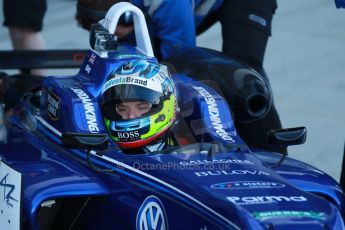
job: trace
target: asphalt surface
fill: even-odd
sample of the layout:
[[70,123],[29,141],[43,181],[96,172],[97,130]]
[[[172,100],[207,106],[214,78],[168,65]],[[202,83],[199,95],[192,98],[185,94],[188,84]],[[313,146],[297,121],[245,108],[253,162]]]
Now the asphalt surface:
[[[289,156],[306,162],[319,168],[338,180],[340,175],[345,138],[345,9],[336,9],[333,1],[315,0],[278,0],[278,9],[274,17],[272,30],[273,36],[270,38],[266,53],[264,65],[271,82],[275,103],[284,127],[290,127],[303,126],[307,127],[308,133],[306,144],[298,146],[289,147]],[[48,10],[44,23],[43,35],[48,49],[83,49],[88,48],[88,33],[79,27],[74,19],[75,9],[75,0],[48,0]],[[220,50],[221,44],[220,26],[216,25],[197,39],[198,45]],[[0,50],[6,50],[11,49],[6,28],[0,26]],[[67,75],[77,73],[76,69],[68,70],[49,70],[50,75]],[[3,21],[3,15],[0,11],[0,20]]]

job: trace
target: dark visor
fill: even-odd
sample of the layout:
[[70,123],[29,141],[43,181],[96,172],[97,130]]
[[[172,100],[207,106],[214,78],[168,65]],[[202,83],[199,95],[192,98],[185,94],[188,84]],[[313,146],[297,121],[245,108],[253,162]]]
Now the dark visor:
[[160,102],[160,98],[162,95],[162,93],[140,86],[131,84],[119,84],[121,85],[114,86],[109,89],[104,93],[104,97],[103,99],[105,103],[112,101],[118,102],[129,101],[137,100],[141,100],[149,102],[153,104],[157,104]]
[[113,112],[115,112],[115,104],[123,102],[134,101],[146,101],[151,103],[155,108],[161,102],[161,98],[163,94],[141,86],[130,84],[123,84],[114,86],[107,90],[103,95],[103,104],[105,107],[106,116],[110,118],[114,116]]

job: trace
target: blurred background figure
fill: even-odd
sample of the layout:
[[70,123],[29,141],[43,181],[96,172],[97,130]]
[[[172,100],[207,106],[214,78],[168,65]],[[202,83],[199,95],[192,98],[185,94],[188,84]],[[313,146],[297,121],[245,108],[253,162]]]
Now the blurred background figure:
[[335,0],[336,7],[339,8],[345,8],[345,0]]
[[[8,27],[9,35],[11,40],[12,46],[14,50],[40,50],[45,48],[45,44],[41,32],[43,25],[43,20],[47,7],[46,0],[3,0],[4,21],[3,25]],[[46,75],[44,70],[35,69],[30,71],[31,74],[36,75]]]
[[[276,0],[260,0],[256,1],[244,0],[239,1],[235,0],[215,0],[211,1],[205,0],[131,0],[130,2],[142,10],[146,17],[151,37],[155,51],[155,56],[162,60],[166,59],[174,53],[174,50],[184,47],[196,47],[196,36],[204,32],[217,22],[220,22],[222,26],[222,37],[223,45],[222,52],[229,57],[235,58],[249,65],[261,73],[264,55],[268,39],[271,34],[271,21],[277,7]],[[104,18],[107,11],[112,5],[118,2],[122,2],[125,0],[78,0],[76,17],[80,26],[88,30],[92,24]],[[129,27],[133,26],[129,23],[124,23],[117,27],[116,35],[120,38],[126,37],[132,31]]]

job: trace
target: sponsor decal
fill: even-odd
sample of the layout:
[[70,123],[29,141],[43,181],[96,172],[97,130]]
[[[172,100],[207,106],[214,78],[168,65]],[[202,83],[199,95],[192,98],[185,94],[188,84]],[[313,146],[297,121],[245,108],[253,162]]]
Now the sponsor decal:
[[48,91],[48,99],[47,97],[48,103],[47,105],[48,115],[51,120],[58,120],[59,116],[60,98],[50,91]]
[[90,74],[92,70],[92,69],[88,63],[85,67],[85,72],[88,74]]
[[117,136],[119,141],[132,141],[140,139],[140,134],[138,130],[134,131],[126,132],[117,132]]
[[264,175],[269,176],[270,174],[266,172],[262,171],[250,170],[215,170],[213,171],[205,171],[195,172],[195,175],[199,177],[210,176],[228,175]]
[[144,59],[147,57],[143,55],[129,54],[120,54],[122,55],[118,55],[117,58],[120,59],[135,58]]
[[137,77],[131,76],[128,76],[124,77],[116,77],[111,79],[107,82],[106,83],[104,87],[107,88],[111,87],[112,86],[123,84],[132,84],[144,86],[147,86],[147,79],[143,80],[145,79]]
[[249,17],[249,19],[259,24],[264,27],[268,26],[267,25],[267,21],[263,18],[258,15],[254,14],[250,14]]
[[22,179],[21,174],[4,163],[0,160],[0,211],[1,209],[0,216],[0,223],[1,229],[20,229],[20,223],[21,191],[21,187]]
[[18,202],[18,200],[13,197],[13,193],[15,189],[15,185],[7,182],[8,180],[9,173],[8,173],[2,177],[0,181],[0,187],[4,188],[3,189],[3,193],[2,191],[3,197],[3,201],[5,201],[6,205],[9,207],[13,207],[13,202]]
[[94,65],[95,64],[96,56],[94,53],[91,53],[91,54],[88,61],[91,65]]
[[285,217],[294,218],[306,218],[321,219],[325,219],[325,213],[321,212],[307,211],[294,211],[288,210],[284,211],[278,210],[280,211],[274,211],[258,212],[254,212],[253,215],[256,219],[261,220],[263,220],[271,218],[287,218]]
[[156,80],[152,79],[143,79],[145,78],[134,76],[139,74],[137,73],[133,74],[135,75],[129,76],[121,76],[117,75],[113,78],[109,80],[104,84],[103,91],[104,92],[108,89],[114,86],[124,84],[129,84],[141,86],[154,90],[155,90],[158,92],[162,92],[162,88],[160,84],[161,83]]
[[280,183],[271,182],[259,181],[239,181],[235,182],[225,182],[212,185],[211,184],[211,188],[216,189],[259,189],[276,188],[280,188],[285,187],[285,185]]
[[90,98],[89,97],[82,89],[76,88],[70,88],[81,100],[84,108],[85,114],[86,119],[88,128],[90,132],[94,133],[98,133],[99,131],[99,129],[96,116],[94,105]]
[[234,164],[254,164],[254,163],[248,160],[229,159],[228,159],[215,159],[211,160],[203,160],[187,161],[183,161],[179,162],[179,164],[184,165],[195,165],[212,164],[219,164],[223,163]]
[[226,132],[222,124],[222,122],[220,118],[219,110],[215,99],[207,90],[202,87],[198,87],[194,86],[193,87],[205,100],[208,106],[208,112],[210,116],[210,119],[214,129],[215,129],[217,134],[224,140],[234,143],[235,141],[230,135],[230,133]]
[[95,65],[96,59],[96,55],[94,53],[90,53],[92,54],[90,55],[88,60],[88,64],[86,64],[85,69],[84,69],[87,74],[90,74],[91,73],[93,69],[93,65]]
[[231,197],[227,197],[228,200],[235,204],[240,205],[248,205],[265,204],[283,202],[304,202],[308,199],[303,196],[253,196],[243,197],[233,196]]
[[136,219],[136,229],[139,230],[164,230],[168,228],[168,225],[166,213],[164,207],[162,203],[159,199],[158,197],[151,195],[145,199],[138,211]]

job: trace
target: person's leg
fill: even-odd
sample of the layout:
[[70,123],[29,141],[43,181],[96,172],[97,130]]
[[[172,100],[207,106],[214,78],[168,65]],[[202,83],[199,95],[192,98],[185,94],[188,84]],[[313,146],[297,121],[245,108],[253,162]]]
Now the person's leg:
[[9,27],[9,32],[12,43],[13,48],[19,50],[41,50],[45,48],[45,46],[43,38],[40,32],[36,32],[30,29],[25,28],[21,28],[13,26]]
[[[40,32],[36,32],[30,29],[15,27],[10,26],[12,27],[8,27],[13,49],[16,50],[41,50],[45,49],[45,44],[42,36]],[[42,76],[46,75],[46,71],[42,69],[30,69],[30,74]]]
[[225,0],[221,8],[219,15],[222,26],[223,46],[223,52],[224,54],[237,59],[248,64],[260,72],[262,68],[264,55],[268,39],[271,34],[271,21],[277,7],[276,0],[258,0],[254,1],[250,0]]
[[[247,64],[262,74],[265,79],[269,82],[264,70],[263,69],[263,63],[264,55],[268,39],[271,34],[271,21],[277,7],[276,0],[259,0],[255,1],[247,0],[226,0],[223,4],[219,15],[222,26],[223,46],[223,53],[228,56]],[[286,152],[286,147],[274,147],[269,145],[267,141],[267,135],[270,130],[282,128],[280,119],[273,102],[270,110],[266,116],[259,120],[248,123],[241,123],[235,119],[236,128],[239,134],[249,146],[251,146],[281,152]]]
[[[42,36],[40,32],[42,29],[43,23],[43,19],[46,9],[46,0],[4,0],[3,4],[4,10],[4,17],[5,15],[4,25],[8,27],[12,45],[14,50],[40,50],[45,48],[45,44]],[[44,75],[46,71],[37,69],[31,71],[31,74],[38,75]]]
[[219,21],[219,10],[217,10],[206,17],[199,26],[197,26],[196,30],[196,34],[199,35],[206,31],[208,29],[212,26],[218,21]]

